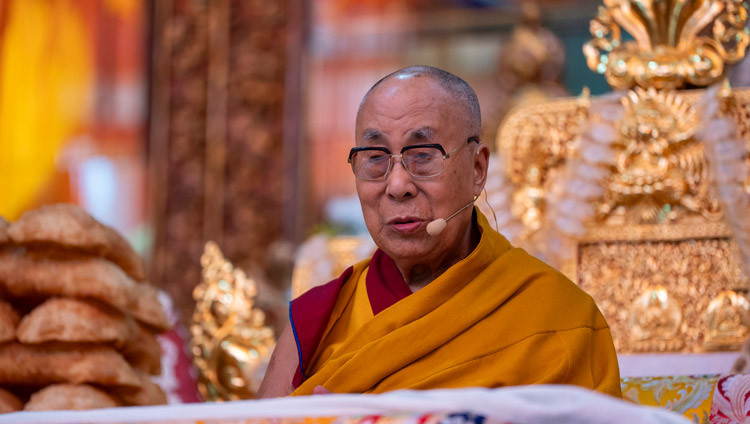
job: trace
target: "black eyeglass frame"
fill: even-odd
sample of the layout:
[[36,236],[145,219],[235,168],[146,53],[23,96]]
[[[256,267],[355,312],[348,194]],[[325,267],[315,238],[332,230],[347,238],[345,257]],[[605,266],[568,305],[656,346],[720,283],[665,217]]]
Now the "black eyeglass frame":
[[[448,159],[459,150],[472,142],[476,142],[479,146],[480,142],[477,136],[472,136],[466,139],[466,144],[459,146],[447,154],[442,145],[437,143],[423,144],[404,146],[399,153],[401,156],[406,151],[419,148],[437,148],[441,153],[444,160]],[[380,146],[361,146],[352,148],[350,151],[347,162],[352,164],[352,158],[356,153],[364,151],[381,151],[385,153],[389,156],[389,166],[382,178],[387,176],[392,166],[392,161],[393,153],[388,148]],[[368,180],[369,181],[375,181],[380,179]],[[423,178],[432,178],[430,177],[420,177]],[[439,175],[441,174],[437,174],[432,177]]]

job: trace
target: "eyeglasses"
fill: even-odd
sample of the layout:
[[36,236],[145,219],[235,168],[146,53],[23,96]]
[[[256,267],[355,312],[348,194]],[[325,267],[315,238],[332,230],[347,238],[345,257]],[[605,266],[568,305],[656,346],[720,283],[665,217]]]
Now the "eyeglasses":
[[441,174],[444,169],[444,161],[472,142],[480,143],[477,137],[471,137],[463,144],[446,154],[441,144],[426,144],[405,146],[398,154],[393,155],[387,147],[356,147],[351,149],[348,160],[356,177],[368,181],[374,181],[384,179],[392,168],[394,158],[400,158],[403,166],[409,174],[416,178],[430,178]]

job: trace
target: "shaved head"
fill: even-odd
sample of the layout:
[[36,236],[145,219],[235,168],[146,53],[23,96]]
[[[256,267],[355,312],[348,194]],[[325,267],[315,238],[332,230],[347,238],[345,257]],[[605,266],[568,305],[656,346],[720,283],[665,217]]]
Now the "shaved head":
[[472,136],[479,137],[481,134],[481,113],[478,98],[475,92],[469,84],[458,76],[438,68],[422,65],[417,66],[412,66],[398,70],[384,77],[377,82],[368,90],[359,106],[358,115],[361,113],[362,107],[373,92],[382,84],[393,79],[400,79],[416,77],[430,78],[438,83],[461,107],[459,113],[469,132]]

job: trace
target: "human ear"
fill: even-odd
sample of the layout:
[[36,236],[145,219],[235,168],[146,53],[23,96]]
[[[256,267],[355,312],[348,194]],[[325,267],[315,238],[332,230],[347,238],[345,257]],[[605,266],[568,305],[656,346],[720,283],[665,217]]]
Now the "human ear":
[[489,156],[490,154],[488,147],[480,143],[474,158],[474,195],[479,196],[485,185],[488,173]]

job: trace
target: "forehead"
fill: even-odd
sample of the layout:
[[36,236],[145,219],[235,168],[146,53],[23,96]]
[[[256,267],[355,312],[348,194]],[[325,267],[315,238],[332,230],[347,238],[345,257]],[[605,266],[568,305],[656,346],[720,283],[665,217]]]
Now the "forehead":
[[432,78],[411,76],[406,78],[395,77],[382,83],[373,90],[364,101],[357,117],[356,126],[357,136],[359,140],[365,133],[380,132],[389,137],[398,137],[409,131],[415,131],[421,128],[430,128],[434,134],[451,131],[461,124],[461,119],[455,119],[457,103],[453,97]]

